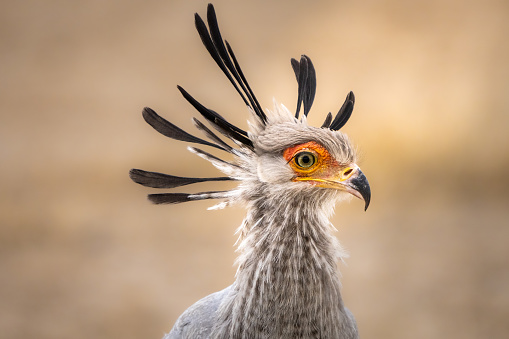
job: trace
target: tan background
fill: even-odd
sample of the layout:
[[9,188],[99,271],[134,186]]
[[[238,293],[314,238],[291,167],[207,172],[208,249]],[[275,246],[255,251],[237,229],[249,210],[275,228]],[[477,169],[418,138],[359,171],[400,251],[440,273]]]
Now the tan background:
[[[207,212],[210,201],[177,206],[151,206],[144,197],[152,190],[131,183],[127,174],[132,167],[190,176],[217,175],[213,167],[187,152],[184,143],[168,140],[143,123],[140,112],[147,105],[188,131],[194,131],[189,118],[196,114],[174,87],[179,83],[206,104],[245,128],[246,113],[242,103],[204,49],[194,29],[193,12],[205,15],[206,1],[91,1],[4,1],[0,6],[0,331],[2,338],[158,338],[170,329],[178,315],[194,301],[233,282],[234,232],[245,212],[240,208]],[[363,154],[361,165],[374,191],[371,207],[365,214],[359,200],[338,206],[334,219],[339,239],[352,255],[342,267],[344,299],[357,318],[362,338],[509,338],[509,136],[509,6],[507,1],[248,1],[214,1],[224,36],[230,41],[263,107],[271,107],[273,96],[294,111],[297,89],[289,59],[306,52],[313,60],[318,74],[318,93],[309,120],[319,126],[328,111],[336,112],[350,89],[357,97],[355,112],[345,129]],[[209,189],[215,185],[184,189]]]

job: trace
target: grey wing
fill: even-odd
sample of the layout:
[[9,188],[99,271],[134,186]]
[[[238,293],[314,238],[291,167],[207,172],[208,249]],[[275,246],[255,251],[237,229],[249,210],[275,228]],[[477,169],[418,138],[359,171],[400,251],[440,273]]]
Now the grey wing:
[[162,338],[164,339],[202,339],[209,338],[215,323],[216,315],[218,308],[225,296],[230,292],[231,285],[223,290],[212,294],[200,300],[187,309],[177,320],[171,331]]

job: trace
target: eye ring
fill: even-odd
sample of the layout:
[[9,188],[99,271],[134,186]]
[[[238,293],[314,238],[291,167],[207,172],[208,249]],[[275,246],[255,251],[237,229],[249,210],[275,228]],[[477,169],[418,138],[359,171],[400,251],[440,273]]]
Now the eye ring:
[[294,160],[295,164],[299,167],[303,169],[309,169],[315,165],[317,161],[317,157],[313,152],[307,151],[302,151],[295,155]]

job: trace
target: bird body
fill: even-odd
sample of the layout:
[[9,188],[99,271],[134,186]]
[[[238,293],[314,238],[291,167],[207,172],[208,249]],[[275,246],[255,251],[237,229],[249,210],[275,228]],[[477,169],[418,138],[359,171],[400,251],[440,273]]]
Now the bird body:
[[[328,220],[338,196],[339,191],[291,181],[295,174],[281,153],[290,146],[302,144],[310,141],[319,142],[328,149],[337,150],[334,159],[350,164],[355,161],[353,153],[343,151],[352,149],[346,136],[339,132],[309,126],[305,120],[298,120],[283,106],[277,106],[272,112],[267,112],[267,125],[259,126],[253,121],[250,136],[255,148],[261,155],[246,150],[237,156],[237,163],[227,168],[223,162],[213,162],[230,176],[237,178],[241,183],[231,199],[247,206],[248,213],[239,230],[240,235],[238,269],[235,283],[227,289],[202,300],[182,317],[171,331],[192,339],[204,330],[203,326],[210,318],[214,319],[213,338],[355,338],[356,328],[355,321],[342,303],[336,260],[344,255],[337,240],[333,235],[334,228]],[[186,319],[193,318],[199,314],[208,320],[195,327]]]
[[[209,4],[208,15],[209,31],[197,14],[196,25],[204,45],[243,98],[251,114],[248,133],[230,124],[220,115],[199,103],[183,89],[178,87],[184,96],[216,130],[233,141],[238,147],[230,147],[197,119],[194,124],[207,135],[211,142],[189,135],[147,108],[143,112],[144,119],[161,133],[174,139],[197,143],[218,148],[233,155],[234,161],[228,162],[192,146],[189,150],[207,160],[224,173],[227,177],[203,178],[185,178],[131,169],[131,179],[146,186],[161,188],[170,188],[203,181],[237,180],[239,184],[234,190],[197,193],[166,193],[149,195],[149,199],[156,203],[175,203],[212,198],[224,200],[215,207],[220,208],[233,204],[241,204],[247,207],[247,215],[239,229],[238,253],[236,280],[232,285],[199,301],[182,314],[166,338],[358,338],[358,331],[354,317],[343,304],[337,264],[345,255],[333,233],[335,229],[329,220],[337,201],[353,195],[365,200],[367,209],[370,199],[370,189],[366,178],[357,165],[355,151],[346,135],[338,131],[347,121],[353,108],[354,98],[351,92],[333,121],[330,112],[321,128],[308,125],[306,117],[313,101],[316,83],[313,65],[306,55],[299,61],[291,59],[299,87],[299,97],[295,116],[284,106],[276,103],[271,111],[263,112],[248,84],[228,43],[223,44],[213,7]],[[299,119],[301,103],[305,114]]]

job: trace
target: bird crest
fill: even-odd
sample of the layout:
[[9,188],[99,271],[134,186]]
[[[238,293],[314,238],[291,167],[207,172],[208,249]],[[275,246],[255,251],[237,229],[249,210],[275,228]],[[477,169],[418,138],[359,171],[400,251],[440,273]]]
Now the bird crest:
[[[202,178],[182,177],[136,169],[130,169],[130,176],[133,181],[146,187],[170,189],[200,182],[256,179],[256,173],[246,170],[242,164],[249,161],[257,154],[258,136],[276,122],[287,121],[287,129],[298,129],[307,127],[306,119],[313,103],[316,91],[316,72],[309,56],[302,55],[300,60],[291,59],[291,65],[294,71],[298,85],[297,105],[295,115],[291,114],[284,106],[276,107],[274,112],[264,112],[248,82],[229,43],[222,38],[213,4],[209,4],[207,10],[207,25],[197,12],[195,18],[195,25],[203,44],[213,59],[231,83],[252,114],[254,121],[249,132],[230,123],[220,114],[205,106],[188,93],[183,87],[176,86],[183,96],[216,131],[233,142],[237,147],[230,146],[200,120],[193,118],[194,125],[209,139],[205,140],[188,133],[160,116],[152,109],[145,107],[142,114],[145,121],[161,134],[173,139],[212,147],[234,155],[236,163],[226,161],[196,147],[189,147],[190,151],[209,161],[228,176]],[[218,205],[222,207],[239,194],[239,189],[229,191],[215,191],[196,193],[160,193],[147,195],[150,201],[157,204],[171,204],[208,199],[226,199],[227,203]],[[355,101],[354,92],[349,92],[343,104],[334,118],[329,111],[320,129],[329,134],[342,128],[351,116]],[[304,115],[299,119],[301,108]],[[310,132],[316,133],[316,129]]]

